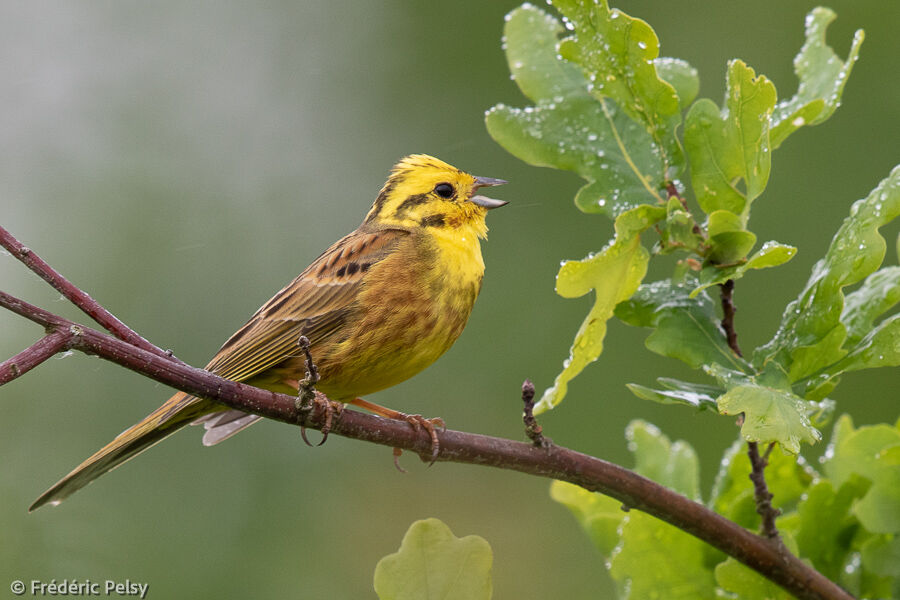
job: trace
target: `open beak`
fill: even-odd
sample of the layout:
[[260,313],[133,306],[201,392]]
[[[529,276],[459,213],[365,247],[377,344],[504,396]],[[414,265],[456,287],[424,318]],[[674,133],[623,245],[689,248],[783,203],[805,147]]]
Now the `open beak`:
[[[469,201],[488,210],[504,206],[509,203],[506,201],[498,200],[479,195],[474,195],[469,198]],[[500,179],[484,177],[475,177],[475,183],[473,187],[473,192],[482,187],[488,187],[506,184],[507,181]]]

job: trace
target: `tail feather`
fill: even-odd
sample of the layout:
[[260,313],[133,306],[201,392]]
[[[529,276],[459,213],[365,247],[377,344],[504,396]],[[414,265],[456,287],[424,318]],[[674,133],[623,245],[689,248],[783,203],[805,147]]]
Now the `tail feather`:
[[46,504],[57,505],[73,493],[167,437],[185,425],[208,413],[217,411],[220,405],[182,393],[178,393],[140,422],[123,432],[112,441],[86,460],[44,493],[29,507],[29,513]]

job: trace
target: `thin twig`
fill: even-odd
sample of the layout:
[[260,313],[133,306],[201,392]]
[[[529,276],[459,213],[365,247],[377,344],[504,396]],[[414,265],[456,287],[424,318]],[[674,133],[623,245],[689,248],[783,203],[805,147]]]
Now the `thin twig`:
[[[628,507],[648,513],[701,539],[763,575],[802,600],[853,600],[851,595],[791,554],[781,552],[766,540],[713,512],[702,505],[620,466],[558,446],[551,452],[521,442],[446,429],[440,435],[441,452],[438,460],[495,467],[569,482],[615,498]],[[196,396],[207,398],[236,409],[295,425],[301,420],[296,398],[224,379],[210,372],[175,362],[98,331],[79,326],[0,291],[0,306],[68,336],[70,348],[94,355]],[[427,433],[402,422],[346,409],[333,425],[332,434],[416,452],[424,462],[432,461],[432,439]],[[328,422],[327,402],[315,402],[313,410],[305,419],[306,426],[320,429]]]
[[63,295],[102,327],[120,339],[143,349],[175,361],[182,362],[172,355],[171,351],[162,350],[145,339],[122,322],[90,296],[73,284],[30,249],[25,246],[8,231],[0,225],[0,245],[31,270]]
[[50,333],[28,348],[0,364],[0,386],[20,376],[68,347],[70,336],[66,333],[58,330]]
[[536,447],[550,448],[552,441],[542,435],[542,427],[538,424],[536,419],[533,414],[535,390],[534,386],[530,379],[526,379],[523,383],[522,388],[522,398],[524,405],[523,418],[526,435]]
[[720,285],[721,304],[723,312],[723,317],[721,325],[726,334],[727,342],[732,351],[739,357],[743,356],[737,341],[737,334],[735,330],[734,321],[735,314],[737,310],[733,301],[734,280],[730,279]]
[[[761,518],[761,531],[768,540],[778,543],[779,549],[783,551],[775,521],[781,512],[772,505],[773,495],[769,492],[765,477],[765,468],[768,463],[768,457],[773,445],[770,445],[764,457],[760,457],[757,441],[748,441],[748,455],[751,466],[749,477],[753,483],[756,509]],[[734,280],[729,279],[724,284],[720,284],[721,302],[723,312],[722,327],[725,332],[729,347],[739,356],[743,356],[738,345],[734,322],[736,308],[733,300]],[[743,423],[743,414],[739,420]]]
[[779,533],[775,524],[776,517],[780,515],[780,510],[773,507],[771,501],[773,496],[768,490],[764,474],[765,468],[768,464],[767,458],[768,451],[765,458],[760,456],[757,442],[748,442],[748,454],[751,464],[751,472],[749,476],[754,485],[754,491],[756,502],[756,509],[761,518],[761,530],[764,536],[772,541],[780,540]]

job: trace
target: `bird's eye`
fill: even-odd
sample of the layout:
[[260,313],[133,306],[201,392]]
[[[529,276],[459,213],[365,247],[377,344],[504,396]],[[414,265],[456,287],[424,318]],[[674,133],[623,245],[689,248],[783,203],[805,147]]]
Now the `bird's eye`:
[[452,197],[454,192],[454,189],[452,185],[447,183],[440,183],[433,189],[439,196],[443,198],[448,199]]

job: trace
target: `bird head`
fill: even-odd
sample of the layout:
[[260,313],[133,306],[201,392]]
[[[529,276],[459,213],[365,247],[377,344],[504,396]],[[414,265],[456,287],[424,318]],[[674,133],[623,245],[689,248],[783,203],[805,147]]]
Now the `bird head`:
[[405,157],[396,164],[364,222],[405,227],[430,227],[456,229],[473,229],[479,237],[485,237],[487,231],[485,216],[489,210],[505,205],[506,201],[491,199],[476,193],[482,187],[506,184],[504,180],[473,176],[431,156],[419,154]]

